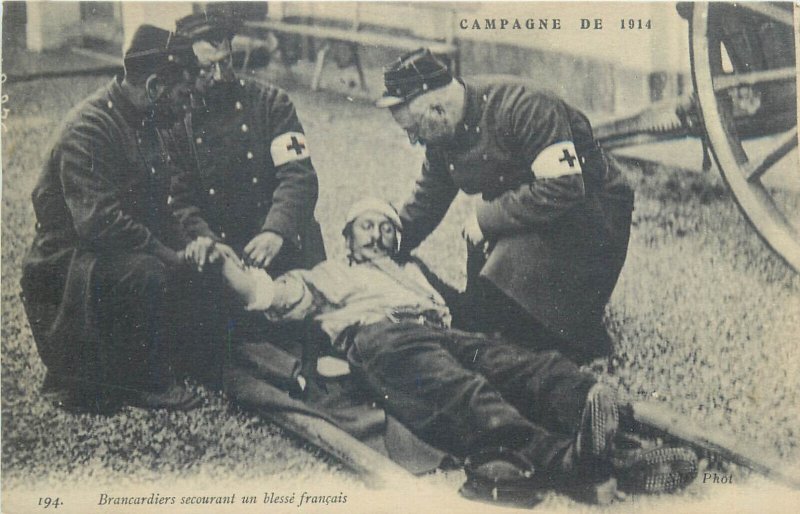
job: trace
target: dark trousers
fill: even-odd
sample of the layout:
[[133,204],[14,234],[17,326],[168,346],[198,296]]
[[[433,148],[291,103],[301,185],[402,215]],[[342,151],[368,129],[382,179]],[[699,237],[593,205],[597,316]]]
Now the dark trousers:
[[160,391],[182,377],[191,377],[211,387],[221,387],[223,365],[231,359],[232,347],[236,341],[271,338],[271,332],[258,325],[267,321],[261,313],[246,313],[241,303],[232,296],[215,270],[201,274],[190,267],[167,268],[158,258],[146,253],[116,252],[92,254],[82,253],[80,264],[66,272],[60,267],[40,266],[23,277],[23,300],[39,352],[48,369],[43,391],[54,393],[68,392],[78,403],[102,412],[118,403],[119,397],[141,391]]
[[234,308],[220,278],[214,273],[198,273],[188,266],[167,268],[160,260],[148,254],[114,254],[98,258],[93,274],[93,282],[98,289],[96,315],[112,368],[131,374],[131,383],[146,389],[162,389],[178,378],[189,376],[205,384],[217,385],[221,383],[222,367],[230,351],[231,344],[229,314]]
[[555,456],[570,444],[578,427],[584,402],[589,389],[596,381],[592,375],[580,372],[576,365],[556,352],[533,352],[483,334],[432,328],[412,323],[383,322],[362,327],[356,335],[348,355],[352,367],[388,411],[425,441],[458,456],[467,456],[480,450],[499,446],[522,449],[535,465],[547,468]]
[[94,354],[84,356],[84,362],[93,364],[86,370],[90,380],[98,384],[138,390],[159,390],[165,388],[173,379],[170,363],[171,346],[174,340],[175,324],[171,323],[167,309],[168,272],[164,264],[152,255],[141,253],[112,253],[98,256],[93,270],[91,283],[93,289],[90,300],[99,340],[96,348],[82,348],[85,352]]
[[467,278],[467,287],[463,297],[465,314],[456,320],[460,326],[468,330],[499,332],[508,340],[536,351],[557,350],[563,355],[580,364],[586,363],[596,358],[609,355],[612,350],[612,342],[601,320],[597,319],[593,325],[586,340],[571,340],[560,336],[548,328],[486,278],[480,276],[480,271],[486,263],[486,258],[482,251],[468,245]]
[[53,256],[50,260],[33,257],[26,265],[21,283],[23,301],[39,353],[48,370],[43,388],[44,392],[65,395],[63,400],[99,412],[105,412],[115,407],[120,397],[143,391],[158,391],[168,386],[174,378],[170,364],[170,356],[176,324],[170,322],[167,297],[169,274],[163,263],[151,255],[143,253],[110,252],[97,254],[86,251],[71,251]]

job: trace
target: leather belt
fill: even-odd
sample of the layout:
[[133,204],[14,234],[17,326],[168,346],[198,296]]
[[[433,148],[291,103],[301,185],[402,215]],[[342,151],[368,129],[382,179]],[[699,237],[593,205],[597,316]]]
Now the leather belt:
[[387,318],[394,323],[398,323],[409,322],[433,328],[447,328],[438,310],[432,309],[426,309],[422,310],[418,308],[408,308],[401,307],[392,309],[387,312]]

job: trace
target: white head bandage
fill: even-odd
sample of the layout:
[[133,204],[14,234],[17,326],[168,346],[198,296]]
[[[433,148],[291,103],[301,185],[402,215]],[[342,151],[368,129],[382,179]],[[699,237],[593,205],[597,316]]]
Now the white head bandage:
[[357,202],[351,206],[347,213],[345,221],[345,226],[349,225],[358,217],[366,212],[372,211],[380,213],[390,220],[396,227],[397,231],[402,231],[402,222],[397,211],[389,202],[377,198],[369,197]]

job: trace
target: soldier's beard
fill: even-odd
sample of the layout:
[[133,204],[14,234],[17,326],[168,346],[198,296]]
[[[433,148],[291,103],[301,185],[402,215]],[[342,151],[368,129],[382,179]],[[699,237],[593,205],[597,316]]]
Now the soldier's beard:
[[426,115],[422,117],[419,123],[419,134],[424,134],[424,137],[418,137],[418,142],[424,145],[428,143],[438,144],[445,141],[452,137],[454,131],[452,126],[443,112],[429,111]]
[[157,126],[165,128],[170,127],[182,118],[185,111],[184,106],[170,101],[160,100],[156,100],[150,104],[147,115],[148,119]]
[[210,78],[199,87],[200,92],[200,96],[206,105],[212,105],[221,102],[229,101],[233,102],[235,97],[234,89],[236,84],[235,76],[228,80],[217,81],[212,78]]

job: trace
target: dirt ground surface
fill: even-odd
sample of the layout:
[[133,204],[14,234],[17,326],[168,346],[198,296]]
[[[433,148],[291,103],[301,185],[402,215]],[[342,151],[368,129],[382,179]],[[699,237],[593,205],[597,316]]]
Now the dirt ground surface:
[[[594,367],[604,380],[632,398],[662,402],[691,420],[777,455],[789,466],[797,465],[800,421],[800,278],[766,248],[742,217],[719,177],[655,164],[625,160],[624,172],[638,192],[628,259],[605,316],[616,349],[610,364]],[[349,503],[325,508],[360,512],[417,511],[485,511],[486,506],[466,503],[455,494],[463,478],[461,473],[440,474],[380,491],[371,491],[340,465],[272,425],[236,407],[219,394],[201,390],[206,405],[188,414],[126,410],[113,416],[70,415],[53,407],[37,394],[44,375],[18,296],[20,264],[35,230],[30,194],[53,131],[66,110],[108,79],[86,78],[49,80],[5,86],[10,111],[2,132],[2,464],[4,503],[29,513],[36,500],[31,484],[51,484],[63,496],[87,487],[92,491],[160,490],[225,491],[225,487],[251,486],[256,492],[318,490],[315,494],[349,494]],[[365,195],[381,196],[399,204],[410,192],[423,157],[422,148],[413,148],[387,112],[335,92],[316,92],[286,82],[305,127],[321,186],[317,211],[330,257],[343,256],[340,225],[349,204]],[[686,491],[673,497],[630,498],[608,507],[591,507],[551,494],[540,510],[569,512],[626,511],[786,511],[785,507],[800,504],[800,497],[786,488],[729,466],[720,470],[733,475],[734,486],[697,482]],[[461,195],[438,230],[421,247],[420,254],[443,278],[463,288],[465,258],[460,229],[471,200]],[[777,496],[790,503],[775,506]]]

